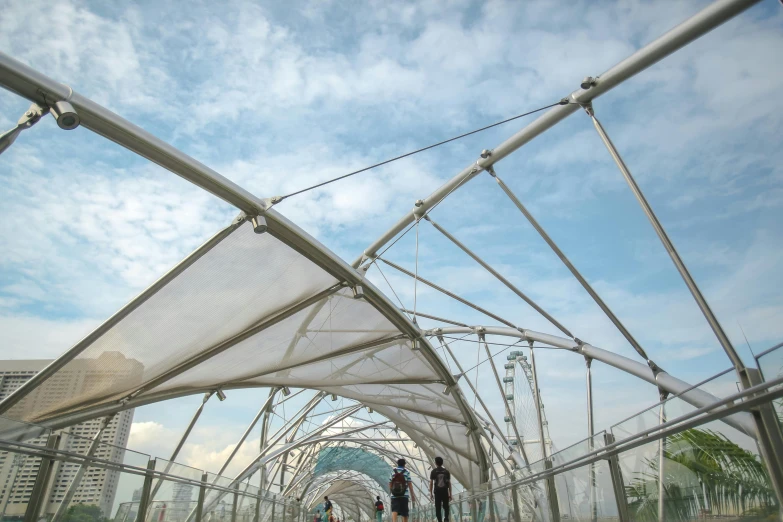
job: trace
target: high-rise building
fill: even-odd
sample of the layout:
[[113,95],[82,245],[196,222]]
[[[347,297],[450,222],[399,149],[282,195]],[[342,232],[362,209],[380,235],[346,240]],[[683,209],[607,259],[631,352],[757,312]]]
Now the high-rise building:
[[[124,359],[128,362],[122,365],[121,378],[127,378],[129,374],[141,378],[143,366],[135,360],[126,359],[118,352],[106,352],[96,359],[78,359],[68,364],[69,371],[57,373],[57,382],[48,382],[23,400],[12,411],[15,417],[23,415],[26,409],[61,400],[63,396],[75,396],[100,382],[113,378],[102,369],[109,367],[101,358]],[[24,516],[40,465],[40,459],[0,451],[0,512],[6,519]],[[81,503],[99,506],[104,515],[110,518],[119,479],[119,472],[90,466],[83,475],[70,504]],[[132,409],[118,413],[108,424],[101,437],[101,443],[95,453],[95,457],[116,462],[122,462],[134,413]],[[6,397],[49,364],[51,360],[0,360],[0,400]],[[92,440],[100,428],[102,419],[94,419],[62,430],[61,449],[82,454],[87,452]],[[45,509],[48,514],[56,512],[81,465],[59,461],[53,474],[48,502]],[[45,444],[45,440],[35,440],[40,444]]]

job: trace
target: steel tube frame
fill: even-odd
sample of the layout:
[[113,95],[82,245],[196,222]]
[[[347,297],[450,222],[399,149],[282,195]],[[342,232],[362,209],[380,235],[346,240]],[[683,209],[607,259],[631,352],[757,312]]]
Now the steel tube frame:
[[[618,511],[619,522],[630,522],[630,518],[628,512],[628,506],[622,474],[617,455],[612,455],[607,458],[615,501]],[[608,446],[616,442],[613,434],[604,431],[604,445]]]
[[381,261],[402,273],[412,278],[417,278],[419,281],[451,298],[456,300],[482,313],[487,316],[500,322],[510,327],[515,328],[516,326],[511,322],[502,318],[487,310],[443,288],[428,280],[418,276],[397,264],[383,258],[376,258]]
[[[313,438],[324,431],[353,413],[353,410],[344,415],[339,416],[320,427],[312,433],[293,443],[287,444],[277,450],[270,453],[270,451],[274,446],[287,432],[282,433],[280,437],[276,438],[274,442],[267,446],[267,452],[260,455],[235,477],[227,487],[231,488],[240,483],[249,477],[262,466],[265,466],[276,459],[281,455],[304,444],[313,442]],[[219,495],[212,499],[208,507],[209,508],[221,499],[223,495]],[[349,430],[341,434],[349,433],[355,430]],[[365,429],[369,426],[364,426],[360,429]],[[192,512],[188,519],[192,518]],[[361,409],[359,405],[356,410]]]
[[[592,388],[592,375],[591,370],[592,358],[585,357],[586,369],[586,397],[587,407],[588,435],[589,439],[588,446],[589,451],[594,450],[594,439],[595,435],[594,424],[594,408]],[[592,522],[597,522],[596,487],[596,480],[594,464],[590,463],[589,468],[590,490],[589,495],[591,518]]]
[[578,89],[568,96],[569,104],[554,107],[499,145],[486,157],[481,157],[435,191],[405,215],[383,235],[365,249],[362,255],[352,263],[357,268],[365,259],[374,258],[380,249],[421,215],[431,209],[458,187],[466,183],[482,171],[498,162],[536,137],[579,110],[581,104],[588,103],[669,55],[729,20],[761,0],[718,0],[640,49],[596,78],[596,82],[587,89]]
[[195,522],[201,522],[203,514],[203,507],[205,499],[206,491],[206,487],[208,479],[208,473],[204,472],[206,473],[202,473],[201,480],[198,490],[197,504],[196,509],[195,518]]
[[[504,404],[506,414],[512,419],[511,423],[518,446],[522,449],[524,448],[524,442],[518,431],[514,414],[508,402],[498,373],[494,363],[492,355],[486,342],[483,342],[488,359],[489,364],[492,369],[498,389]],[[485,337],[483,333],[479,331],[478,336],[481,341],[485,341]]]
[[[87,464],[80,466],[78,470],[71,481],[61,502],[50,521],[57,522],[64,515],[76,492],[80,484],[82,478],[88,467]],[[99,428],[97,432],[94,436],[86,453],[87,457],[92,457],[98,449],[102,435],[108,425],[114,417],[114,413],[103,418],[100,422]]]
[[[550,474],[557,474],[581,467],[589,463],[608,458],[642,445],[648,444],[666,436],[710,422],[743,410],[751,409],[783,397],[783,375],[740,391],[709,405],[670,420],[664,425],[655,426],[635,434],[619,442],[610,442],[604,447],[557,466],[549,472],[540,472],[508,485],[497,489],[502,490],[512,486],[524,485],[541,479]],[[104,459],[97,458],[87,459],[83,455],[62,450],[56,450],[22,442],[0,440],[0,449],[12,452],[69,462],[88,463],[92,466],[106,468],[139,475],[162,476],[163,474],[154,470],[154,465],[146,469],[135,466],[120,464]],[[170,477],[178,482],[199,484],[199,482],[184,478]],[[225,488],[215,488],[224,491],[231,492]]]
[[[536,403],[536,415],[542,454],[542,458],[544,459],[545,469],[552,466],[547,450],[541,409],[542,405],[535,361],[533,342],[529,340],[531,373],[532,373],[534,389],[534,395]],[[553,476],[545,478],[546,487],[552,521],[555,522],[560,522],[560,513],[557,492]]]
[[[444,347],[448,352],[450,356],[455,363],[461,375],[465,375],[465,379],[472,392],[482,407],[488,418],[496,430],[496,435],[506,442],[506,446],[508,447],[506,440],[502,433],[502,431],[488,408],[470,380],[465,374],[465,372],[458,360],[455,356],[448,343],[444,343],[442,337],[438,335],[438,339],[442,347]],[[523,445],[520,449],[527,465],[531,464],[526,454]],[[513,450],[509,448],[509,452],[513,454]]]
[[[687,383],[663,371],[654,373],[648,366],[615,353],[584,343],[579,344],[575,341],[525,329],[484,326],[485,334],[512,337],[543,343],[558,348],[568,350],[599,361],[635,376],[647,382],[678,396],[683,400],[696,407],[701,407],[709,404],[719,399],[712,395],[699,389],[695,389]],[[756,435],[755,425],[750,415],[744,412],[724,419],[726,423],[755,439]],[[436,336],[440,334],[461,334],[474,332],[476,327],[449,327],[425,331],[426,336]]]
[[156,459],[149,459],[147,466],[147,472],[145,473],[138,509],[136,522],[145,522],[147,518],[147,513],[151,505],[152,500],[151,496],[152,482],[154,477],[153,472],[155,471],[156,463]]
[[[25,513],[23,518],[23,522],[37,522],[42,509],[45,509],[48,501],[47,491],[55,465],[55,458],[42,457]],[[46,444],[46,449],[52,450],[58,448],[61,438],[60,434],[53,433],[48,436]]]
[[570,338],[574,337],[569,330],[536,303],[471,250],[441,226],[434,221],[431,217],[425,215],[424,219],[429,222],[433,227],[474,260],[519,297],[545,318],[553,325]]
[[[450,385],[456,384],[453,377],[443,365],[430,344],[421,338],[421,330],[361,274],[300,228],[269,207],[270,201],[259,199],[194,159],[108,110],[74,92],[70,88],[51,79],[0,52],[0,85],[35,102],[55,102],[68,98],[80,116],[82,126],[95,132],[148,159],[223,199],[240,209],[249,217],[262,213],[267,221],[269,233],[341,281],[362,286],[365,299],[402,332],[419,341],[423,353],[433,369]],[[488,464],[477,434],[478,423],[461,392],[456,392],[455,400],[467,424],[474,430],[472,438],[484,481],[488,475]],[[31,379],[34,385],[26,385],[27,392],[42,382],[67,362],[64,356],[51,363],[56,366],[43,371]],[[112,326],[105,323],[79,345],[81,350],[72,349],[68,353],[72,358]],[[113,320],[118,322],[125,314]],[[142,303],[133,301],[134,307]],[[4,408],[10,407],[11,401]]]
[[719,322],[678,253],[675,247],[625,163],[600,122],[596,117],[590,104],[584,108],[592,121],[596,130],[629,186],[682,278],[732,364],[741,375],[745,366]]
[[[658,442],[658,499],[657,506],[659,522],[666,522],[665,505],[665,498],[666,494],[665,485],[665,445],[666,437],[661,437]],[[666,422],[665,405],[666,407],[665,398],[666,400],[665,392],[661,392],[660,399],[661,401],[659,413],[659,425],[664,425]]]
[[[177,445],[172,453],[163,472],[167,474],[185,443],[197,421],[200,417],[207,402],[215,392],[210,391],[205,394],[201,403],[194,414],[190,422],[186,428]],[[160,479],[156,483],[151,493],[151,498],[154,499],[164,480]]]
[[504,192],[526,218],[531,225],[539,234],[582,286],[634,349],[651,365],[652,362],[640,344],[609,307],[565,255],[562,251],[533,216],[516,196],[497,175],[492,169],[489,172]]
[[639,432],[625,439],[587,453],[568,462],[559,465],[551,470],[537,473],[520,481],[519,486],[553,475],[563,473],[635,448],[658,440],[671,434],[678,433],[714,420],[722,419],[739,411],[747,410],[783,397],[783,388],[771,389],[783,383],[783,377],[744,390],[706,406],[697,409],[666,422]]
[[[458,326],[467,326],[469,325],[453,320],[444,318],[430,314],[423,313],[417,310],[416,314],[418,317],[422,317]],[[414,312],[406,308],[400,308],[401,311],[410,314]]]
[[250,423],[242,435],[232,451],[223,464],[217,474],[218,475],[222,475],[246,439],[261,417],[267,410],[274,398],[274,395],[278,388],[273,388],[273,390],[268,397]]

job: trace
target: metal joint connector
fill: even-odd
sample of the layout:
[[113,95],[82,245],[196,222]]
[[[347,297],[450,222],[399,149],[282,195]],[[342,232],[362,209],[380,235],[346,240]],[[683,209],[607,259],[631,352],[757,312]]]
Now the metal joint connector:
[[351,287],[354,299],[359,299],[364,297],[363,289],[362,285],[357,284],[352,287]]
[[648,359],[647,362],[648,365],[652,371],[655,378],[660,373],[665,373],[665,371],[661,368],[654,362],[650,359]]
[[483,149],[481,153],[480,154],[481,158],[485,159],[491,156],[492,154],[492,150],[488,149]]
[[587,76],[582,81],[580,85],[581,89],[587,90],[596,85],[597,81],[597,77]]
[[250,218],[253,230],[256,234],[261,234],[265,233],[268,229],[267,221],[266,221],[265,217],[261,216],[254,216]]
[[493,166],[491,165],[485,169],[487,173],[493,177],[494,178],[496,178],[496,174]]
[[583,103],[579,103],[585,111],[590,117],[594,117],[594,113],[593,106],[591,101],[588,102]]

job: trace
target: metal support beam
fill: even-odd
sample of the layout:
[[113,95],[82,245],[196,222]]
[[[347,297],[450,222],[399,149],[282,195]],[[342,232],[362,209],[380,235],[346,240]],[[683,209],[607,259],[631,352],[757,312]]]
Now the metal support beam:
[[558,321],[498,272],[471,250],[428,216],[423,217],[433,225],[432,226],[485,269],[508,288],[523,300],[552,324],[567,336],[573,338],[573,334]]
[[149,459],[147,466],[147,472],[145,475],[138,507],[137,518],[136,522],[145,522],[147,516],[147,512],[151,503],[151,497],[152,485],[156,463],[155,459]]
[[[424,317],[430,319],[458,326],[463,326],[467,327],[469,325],[454,320],[441,317],[429,314],[423,313],[417,310],[416,315],[420,317]],[[409,314],[413,314],[412,310],[405,308],[400,308],[401,311]]]
[[737,371],[741,373],[745,366],[719,322],[678,253],[673,243],[670,239],[619,153],[601,124],[595,115],[591,104],[586,104],[585,109],[590,117],[600,137],[622,174],[674,264],[725,352]]
[[[171,455],[163,472],[164,474],[169,472],[197,421],[202,413],[206,403],[215,392],[211,391],[206,393],[205,394],[201,403],[194,414],[189,424],[186,428],[177,445]],[[163,482],[163,478],[159,478],[152,490],[151,495],[151,499],[154,499]]]
[[[55,465],[55,458],[48,457],[42,457],[33,487],[30,495],[23,522],[38,522],[41,514],[45,510],[49,499],[47,494],[48,488]],[[52,433],[48,437],[46,444],[47,450],[53,450],[58,448],[61,438],[59,434]]]
[[417,280],[449,297],[478,311],[489,317],[498,321],[512,328],[517,328],[514,324],[463,298],[439,286],[432,282],[417,275],[394,263],[383,258],[377,258],[381,261],[402,273],[412,278],[417,278]]
[[494,170],[489,170],[490,173],[504,192],[515,205],[563,263],[600,308],[636,351],[652,367],[652,362],[640,344],[598,294],[581,274],[528,210],[504,182],[497,175]]
[[[548,505],[552,522],[560,522],[561,518],[560,514],[558,497],[555,482],[554,475],[550,475],[545,478],[545,488],[547,493]],[[545,458],[544,465],[545,470],[552,469],[552,462],[549,458]]]
[[239,495],[238,491],[240,484],[236,483],[234,486],[234,491],[232,495],[232,503],[231,522],[237,522],[237,518],[238,500]]
[[[752,409],[751,414],[755,423],[758,434],[757,444],[762,457],[768,465],[766,466],[770,479],[770,483],[777,497],[780,519],[783,520],[783,466],[774,463],[783,463],[783,435],[773,403],[769,402]],[[750,386],[760,385],[764,381],[760,372],[754,368],[746,368],[746,372]]]
[[[617,506],[619,522],[630,522],[628,510],[628,506],[622,474],[617,454],[613,454],[607,458],[614,496]],[[614,436],[610,433],[604,432],[604,438],[605,446],[612,445],[615,441]]]
[[[514,413],[509,404],[507,399],[496,367],[492,358],[492,355],[485,341],[485,337],[481,330],[478,335],[480,341],[484,341],[483,343],[488,359],[489,364],[492,369],[498,389],[504,404],[506,413],[512,420],[511,424],[517,443],[517,444],[521,451],[524,451],[524,443],[523,439],[520,435],[516,423]],[[529,459],[525,459],[529,464]]]
[[[585,357],[586,368],[587,408],[588,432],[588,447],[589,451],[595,450],[594,443],[595,432],[594,427],[594,414],[592,390],[592,382],[591,367],[592,359]],[[591,518],[591,522],[597,522],[596,487],[596,479],[594,463],[591,463],[588,470],[589,474],[589,484],[590,490],[589,495]]]
[[[80,466],[70,483],[62,501],[58,507],[51,520],[55,522],[59,521],[66,512],[81,482],[83,476],[89,466],[85,464]],[[114,417],[114,413],[101,419],[98,430],[94,436],[87,451],[86,456],[93,457],[100,444],[100,440],[103,433],[108,425]]]
[[530,363],[534,389],[534,399],[536,402],[536,412],[542,456],[545,459],[549,457],[546,445],[546,438],[543,426],[543,417],[541,409],[542,405],[540,394],[540,389],[537,376],[537,370],[535,362],[535,351],[533,345],[533,341],[528,341],[530,352]]
[[[572,340],[524,329],[484,326],[486,335],[498,335],[523,339],[537,342],[583,355],[602,362],[639,378],[659,388],[679,396],[684,401],[698,408],[711,404],[720,399],[662,371],[655,373],[647,366],[615,353],[591,345],[587,343],[578,343]],[[756,435],[756,427],[749,413],[740,412],[721,419],[726,423],[755,439]],[[473,333],[476,327],[449,327],[436,329],[424,332],[426,336]]]
[[203,510],[206,493],[206,490],[208,478],[208,473],[204,472],[201,477],[201,482],[199,487],[195,517],[195,522],[201,522],[203,517]]
[[[665,470],[665,451],[666,437],[662,437],[658,442],[658,522],[666,522],[665,503],[666,492],[665,483],[666,479]],[[666,417],[665,410],[667,393],[661,390],[660,394],[659,425],[666,424]]]
[[[502,438],[507,447],[509,445],[503,436],[502,431],[478,392],[469,378],[465,376],[465,380],[487,416],[489,421],[491,422],[497,431],[497,435]],[[452,359],[455,363],[461,375],[466,375],[464,370],[458,360],[455,356],[448,343],[444,343],[442,336],[437,336],[440,343],[449,354]],[[525,463],[529,465],[530,463],[527,457],[525,455]],[[524,452],[524,446],[519,450]]]
[[[533,341],[528,341],[530,352],[530,363],[534,389],[534,399],[536,403],[536,412],[542,456],[546,469],[552,468],[552,463],[549,457],[546,444],[546,438],[543,426],[543,417],[541,409],[542,405],[535,361]],[[547,494],[552,522],[560,522],[560,517],[559,506],[555,484],[553,475],[545,479]]]
[[407,213],[383,235],[365,249],[362,255],[354,261],[353,266],[357,267],[366,259],[375,257],[379,250],[414,221],[417,216],[427,212],[447,196],[488,167],[495,164],[572,114],[578,111],[579,105],[597,98],[664,58],[739,14],[761,0],[718,0],[637,51],[599,76],[587,89],[576,90],[567,97],[571,103],[554,107],[496,147],[491,153],[476,160],[426,198],[421,200],[421,204]]
[[216,475],[222,475],[231,462],[234,457],[239,450],[241,446],[245,441],[252,430],[261,417],[268,409],[274,397],[274,395],[278,388],[274,388],[267,399],[263,404],[242,435],[232,451]]

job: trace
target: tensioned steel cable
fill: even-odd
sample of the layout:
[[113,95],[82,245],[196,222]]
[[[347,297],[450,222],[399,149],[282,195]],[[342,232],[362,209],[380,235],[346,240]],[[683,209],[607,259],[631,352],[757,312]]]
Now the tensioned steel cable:
[[457,136],[427,146],[386,160],[317,184],[288,194],[274,198],[274,204],[278,203],[288,198],[358,174],[414,155],[466,137],[489,129],[515,120],[559,105],[566,105],[570,102],[565,98],[557,102],[528,112],[511,117]]

